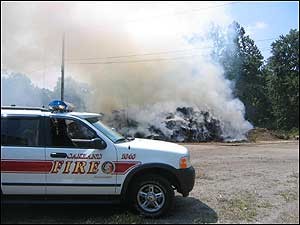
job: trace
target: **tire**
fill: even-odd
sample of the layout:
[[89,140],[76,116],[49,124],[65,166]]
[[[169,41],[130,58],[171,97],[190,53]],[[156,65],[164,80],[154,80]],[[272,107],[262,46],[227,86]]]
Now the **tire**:
[[159,217],[165,215],[171,208],[173,204],[175,194],[171,184],[170,185],[169,181],[162,177],[157,175],[148,175],[135,181],[131,187],[131,191],[130,198],[133,209],[143,216],[153,218]]

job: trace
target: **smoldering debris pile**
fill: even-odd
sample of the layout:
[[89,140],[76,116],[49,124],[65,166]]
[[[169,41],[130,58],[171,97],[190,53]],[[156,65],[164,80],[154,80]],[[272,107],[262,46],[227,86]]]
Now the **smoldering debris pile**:
[[158,115],[160,123],[150,121],[146,124],[140,123],[133,118],[129,118],[125,110],[114,111],[109,115],[101,114],[103,115],[102,120],[111,127],[120,133],[125,136],[133,136],[139,138],[147,138],[159,140],[182,142],[193,142],[216,141],[223,141],[220,121],[212,117],[208,112],[198,111],[191,107],[177,107],[174,112],[169,112]]

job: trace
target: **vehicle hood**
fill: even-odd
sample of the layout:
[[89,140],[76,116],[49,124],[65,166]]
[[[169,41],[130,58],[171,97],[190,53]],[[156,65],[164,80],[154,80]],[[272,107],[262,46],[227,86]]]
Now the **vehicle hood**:
[[127,142],[115,144],[117,148],[127,148],[130,146],[131,149],[139,150],[159,151],[176,153],[181,154],[188,154],[188,149],[183,146],[173,143],[162,141],[153,140],[136,138],[134,140]]

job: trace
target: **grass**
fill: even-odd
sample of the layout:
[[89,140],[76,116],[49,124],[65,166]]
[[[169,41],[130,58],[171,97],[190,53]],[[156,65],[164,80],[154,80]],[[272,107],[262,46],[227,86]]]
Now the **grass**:
[[205,173],[204,172],[204,171],[200,169],[196,169],[196,179],[212,180],[215,180],[211,177],[210,177]]
[[114,215],[106,219],[105,219],[104,223],[107,224],[140,224],[144,223],[144,221],[142,217],[129,212],[124,212],[126,213],[116,214]]
[[294,128],[292,129],[288,132],[288,133],[290,137],[297,137],[298,136],[299,138],[299,129],[298,128]]
[[216,223],[217,220],[218,222],[218,219],[217,214],[212,215],[209,213],[204,213],[202,214],[198,217],[199,218],[193,220],[193,224],[201,224]]
[[289,190],[279,192],[278,194],[284,199],[287,203],[295,201],[299,199],[299,193],[293,189],[289,189]]
[[223,219],[229,220],[233,222],[242,222],[244,221],[249,222],[253,222],[256,218],[258,214],[258,209],[263,208],[272,208],[272,206],[269,202],[258,199],[256,195],[252,193],[248,192],[242,192],[244,193],[239,193],[239,194],[230,199],[222,199],[220,203],[222,207],[220,214]]
[[287,183],[292,183],[298,185],[299,185],[299,173],[295,172],[292,173],[292,174],[288,176],[289,180],[288,178]]
[[291,224],[299,224],[299,216],[295,214],[286,212],[282,212],[281,214],[280,212],[280,218],[282,222],[282,223]]
[[288,131],[280,130],[270,130],[266,128],[261,128],[257,127],[250,131],[249,132],[247,135],[249,141],[252,142],[265,141],[269,141],[273,140],[280,139],[286,140],[299,138],[299,130],[298,128],[294,128]]
[[277,138],[282,139],[288,140],[289,139],[296,139],[294,138],[299,137],[299,130],[298,128],[294,128],[288,131],[281,130],[277,130],[273,131],[273,133]]

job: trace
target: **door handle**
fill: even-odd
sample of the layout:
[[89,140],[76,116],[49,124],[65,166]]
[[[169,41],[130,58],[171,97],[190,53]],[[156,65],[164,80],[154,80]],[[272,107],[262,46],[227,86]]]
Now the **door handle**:
[[53,158],[66,158],[67,156],[67,154],[65,153],[52,153],[49,155]]

